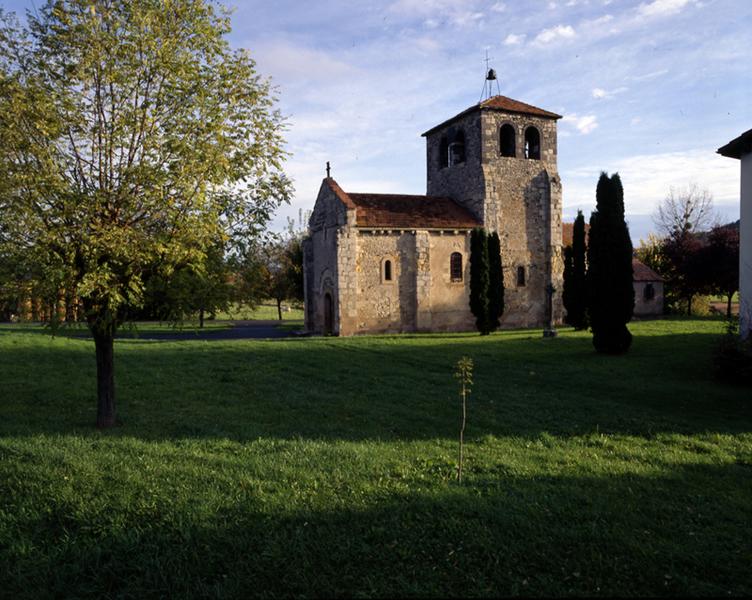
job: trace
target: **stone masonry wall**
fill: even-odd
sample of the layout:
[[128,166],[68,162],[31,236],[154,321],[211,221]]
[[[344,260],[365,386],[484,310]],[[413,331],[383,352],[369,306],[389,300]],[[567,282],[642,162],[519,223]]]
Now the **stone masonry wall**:
[[[486,200],[487,227],[498,231],[501,237],[505,284],[506,307],[502,325],[511,327],[540,326],[545,324],[547,307],[546,287],[550,282],[557,289],[554,299],[554,322],[560,322],[562,314],[561,292],[563,285],[563,262],[561,252],[561,186],[557,171],[556,122],[552,119],[494,111],[482,111],[483,139],[482,159],[487,191]],[[540,133],[540,159],[526,159],[524,153],[525,130],[532,125]],[[503,124],[511,124],[515,129],[515,157],[502,157],[500,151],[500,130]],[[517,286],[517,267],[525,268],[525,286]]]
[[[482,152],[480,114],[474,112],[427,136],[427,194],[431,196],[450,197],[470,210],[476,218],[482,221],[484,217],[485,197],[485,189],[483,173],[481,167]],[[465,163],[440,168],[440,147],[442,136],[450,136],[461,129],[465,136]]]
[[[430,245],[429,260],[431,277],[430,292],[430,327],[424,327],[424,331],[471,331],[475,329],[475,322],[469,307],[470,279],[470,232],[432,232],[427,236]],[[460,282],[451,282],[450,257],[455,251],[462,255],[463,278]]]
[[[358,276],[358,289],[356,333],[430,331],[461,331],[472,330],[474,321],[469,310],[469,237],[466,232],[402,231],[378,231],[360,230],[358,239],[356,269]],[[461,252],[463,260],[463,281],[452,283],[450,275],[450,255],[454,252]],[[384,260],[392,261],[392,281],[384,281]]]
[[[349,230],[349,223],[355,219],[354,210],[349,213],[328,185],[322,183],[309,223],[309,237],[306,243],[305,260],[305,310],[308,330],[315,333],[325,333],[325,296],[328,292],[332,297],[333,311],[333,320],[332,325],[333,333],[339,333],[341,325],[340,308],[343,303],[341,298],[340,281],[341,267],[339,253],[341,231]],[[346,307],[351,307],[344,298]]]
[[[359,237],[356,264],[358,293],[355,332],[406,332],[415,331],[416,307],[416,288],[415,245],[414,236],[409,232],[401,232],[361,231]],[[391,280],[384,280],[384,264],[387,260],[391,261]]]

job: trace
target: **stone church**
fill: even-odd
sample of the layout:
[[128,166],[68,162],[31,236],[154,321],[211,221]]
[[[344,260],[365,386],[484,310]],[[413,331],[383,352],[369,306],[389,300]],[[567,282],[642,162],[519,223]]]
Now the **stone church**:
[[[469,331],[476,327],[469,307],[470,231],[478,226],[500,233],[506,304],[501,327],[543,327],[550,317],[555,324],[562,318],[562,193],[557,167],[557,114],[499,95],[484,100],[425,132],[427,169],[427,195],[376,194],[347,192],[331,177],[323,179],[309,223],[309,235],[304,243],[305,321],[308,332],[323,334],[350,335],[359,333]],[[550,286],[556,289],[549,303]]]

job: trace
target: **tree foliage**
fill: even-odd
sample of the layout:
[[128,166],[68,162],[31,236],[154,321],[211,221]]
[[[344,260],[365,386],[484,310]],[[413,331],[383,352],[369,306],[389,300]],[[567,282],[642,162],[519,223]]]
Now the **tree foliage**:
[[615,174],[610,177],[602,172],[596,188],[596,210],[591,214],[587,256],[588,312],[593,333],[593,343],[597,351],[612,354],[624,353],[630,348],[632,336],[625,325],[631,320],[634,306],[632,259],[632,245],[628,229],[624,219],[623,189],[619,175]]
[[497,232],[494,232],[489,235],[487,244],[488,252],[489,278],[488,304],[489,308],[489,327],[492,332],[500,327],[500,319],[504,311],[504,283],[502,263],[500,238]]
[[166,277],[187,266],[200,270],[210,250],[218,245],[243,250],[265,226],[272,210],[289,196],[290,186],[282,171],[282,120],[275,108],[268,81],[261,80],[247,51],[231,49],[226,38],[230,30],[227,12],[204,0],[173,0],[167,4],[148,0],[51,0],[36,14],[29,13],[26,28],[7,15],[0,31],[0,243],[0,254],[23,253],[36,266],[38,280],[53,291],[71,285],[82,304],[84,315],[95,341],[98,370],[98,426],[107,427],[115,424],[113,341],[115,332],[133,308],[143,304],[146,276],[158,273]]
[[563,300],[567,313],[566,322],[579,330],[587,328],[587,296],[586,263],[585,223],[583,213],[579,210],[574,223],[572,246],[565,248],[565,264],[564,277]]
[[727,318],[731,318],[731,305],[733,296],[739,289],[739,258],[740,254],[739,237],[739,229],[732,226],[715,227],[710,233],[709,243],[704,252],[704,271],[707,284],[713,292],[726,296],[727,303],[726,314]]
[[708,290],[702,253],[702,243],[698,236],[689,231],[677,230],[663,240],[662,253],[665,259],[664,271],[659,273],[663,276],[669,292],[668,301],[676,307],[679,301],[685,301],[687,315],[692,315],[692,303],[695,296]]
[[500,239],[497,232],[489,234],[482,228],[475,228],[471,233],[470,276],[470,306],[472,314],[476,317],[476,326],[482,335],[486,335],[498,329],[504,309],[504,285]]
[[474,228],[471,233],[470,274],[470,309],[476,320],[476,327],[482,335],[490,334],[491,326],[489,315],[489,296],[490,278],[489,267],[488,236],[483,228]]
[[261,264],[264,296],[275,301],[278,313],[278,319],[282,321],[282,303],[286,300],[303,300],[303,260],[302,235],[293,235],[288,237],[278,236],[268,242],[262,250],[262,257]]

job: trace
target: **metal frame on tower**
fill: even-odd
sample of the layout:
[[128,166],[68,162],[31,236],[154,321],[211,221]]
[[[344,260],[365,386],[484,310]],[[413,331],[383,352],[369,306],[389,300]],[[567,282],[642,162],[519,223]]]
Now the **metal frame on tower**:
[[488,55],[488,51],[486,49],[486,56],[484,60],[485,64],[485,78],[483,88],[479,102],[490,99],[493,94],[493,82],[496,82],[497,94],[500,95],[500,88],[495,69],[489,67],[491,59]]

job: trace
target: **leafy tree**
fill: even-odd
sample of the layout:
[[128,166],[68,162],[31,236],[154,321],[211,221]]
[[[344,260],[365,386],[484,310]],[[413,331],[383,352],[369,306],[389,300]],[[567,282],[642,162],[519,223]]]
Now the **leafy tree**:
[[140,318],[156,318],[177,323],[189,317],[198,316],[199,326],[203,328],[206,314],[213,315],[219,310],[227,310],[235,295],[230,265],[223,255],[222,245],[214,245],[206,250],[205,259],[199,264],[190,264],[175,269],[170,276],[164,276],[158,272],[145,279],[144,307],[136,312]]
[[687,315],[692,315],[692,303],[695,296],[708,290],[707,277],[705,273],[702,242],[696,235],[690,232],[677,229],[663,241],[663,253],[666,262],[664,272],[660,273],[664,278],[669,294],[669,302],[677,304],[680,299],[686,301]]
[[490,278],[489,269],[488,236],[483,228],[474,228],[471,233],[470,276],[470,308],[472,313],[476,318],[476,325],[479,332],[483,335],[489,334],[491,330],[489,315],[489,292]]
[[586,263],[585,224],[583,213],[579,211],[574,223],[572,246],[565,248],[565,262],[564,279],[563,300],[567,313],[566,322],[579,330],[587,328],[587,296]]
[[488,303],[489,309],[489,326],[491,331],[495,331],[500,325],[500,319],[504,311],[504,285],[500,239],[497,231],[489,235],[487,244],[488,248],[489,282],[489,299]]
[[0,42],[0,246],[31,256],[47,289],[56,290],[72,284],[95,342],[98,390],[97,426],[110,427],[116,423],[113,343],[115,332],[135,307],[143,304],[145,277],[156,272],[169,277],[180,267],[205,265],[207,253],[217,243],[243,249],[264,228],[274,207],[289,197],[290,185],[282,173],[282,123],[267,81],[260,79],[246,50],[232,51],[225,36],[230,32],[228,12],[204,0],[173,0],[167,5],[149,0],[51,0],[37,13],[28,13],[26,27],[3,15]]
[[707,283],[711,290],[717,293],[725,295],[727,299],[727,307],[726,314],[727,318],[731,318],[731,306],[733,295],[739,290],[739,230],[732,226],[722,226],[713,228],[710,233],[708,246],[703,251],[704,270]]
[[623,189],[619,175],[615,174],[610,177],[604,171],[599,178],[596,191],[596,209],[591,216],[587,255],[588,311],[593,334],[593,344],[598,352],[614,354],[623,353],[630,348],[632,337],[626,326],[631,319],[634,306],[634,297],[632,263],[632,244],[624,217]]
[[265,273],[266,283],[265,287],[267,296],[275,301],[278,313],[278,319],[282,321],[282,303],[291,297],[294,292],[295,282],[289,277],[293,271],[290,260],[289,246],[290,240],[276,240],[275,242],[268,244],[265,250]]

